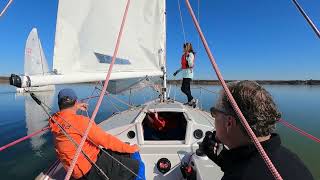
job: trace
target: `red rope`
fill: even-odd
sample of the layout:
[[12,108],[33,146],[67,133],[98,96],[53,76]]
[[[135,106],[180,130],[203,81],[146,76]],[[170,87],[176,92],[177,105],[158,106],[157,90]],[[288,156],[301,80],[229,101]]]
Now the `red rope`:
[[276,180],[282,180],[282,178],[268,156],[267,155],[257,138],[247,122],[233,97],[228,88],[222,76],[213,56],[210,49],[209,48],[198,22],[195,16],[192,8],[189,2],[189,0],[185,0],[188,7],[188,9],[192,17],[194,23],[200,36],[206,51],[218,78],[221,83],[224,90],[228,98],[231,103],[233,108],[236,112],[241,121],[242,124],[245,128],[248,134],[254,143],[257,149],[264,160],[269,169]]
[[320,139],[302,130],[298,128],[286,121],[282,119],[281,119],[278,121],[287,127],[295,131],[308,138],[318,143],[320,143]]
[[31,134],[18,139],[8,144],[1,147],[0,150],[1,151],[2,151],[21,142],[34,136],[40,133],[49,129],[50,127],[48,126]]
[[7,9],[13,1],[14,0],[10,0],[1,12],[0,15],[0,17],[5,13]]
[[93,113],[91,117],[90,122],[81,141],[74,157],[68,171],[66,177],[65,175],[65,180],[69,180],[71,176],[73,170],[75,166],[80,153],[85,141],[86,141],[88,135],[91,127],[93,123],[98,111],[103,99],[104,95],[106,92],[106,88],[107,88],[110,77],[112,70],[117,54],[119,47],[124,25],[129,7],[130,3],[130,0],[128,0],[127,3],[124,15],[122,21],[120,31],[118,35],[118,36],[114,53],[112,59],[112,61],[109,67],[108,73],[102,90],[100,94],[100,96]]

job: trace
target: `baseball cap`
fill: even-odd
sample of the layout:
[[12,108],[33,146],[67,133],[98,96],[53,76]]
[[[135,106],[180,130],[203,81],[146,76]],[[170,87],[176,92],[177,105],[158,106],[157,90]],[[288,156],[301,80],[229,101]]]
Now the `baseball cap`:
[[76,93],[71,89],[68,88],[60,90],[60,92],[58,94],[58,99],[59,103],[62,99],[65,99],[73,101],[77,100],[77,96]]

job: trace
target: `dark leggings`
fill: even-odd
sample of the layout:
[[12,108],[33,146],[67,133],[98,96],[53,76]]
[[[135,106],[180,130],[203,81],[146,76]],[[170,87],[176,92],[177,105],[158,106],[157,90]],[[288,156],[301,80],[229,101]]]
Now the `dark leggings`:
[[185,94],[186,94],[188,98],[188,102],[190,102],[193,98],[192,94],[191,96],[190,83],[192,79],[190,78],[183,78],[182,86],[181,87],[181,91]]
[[[97,166],[101,168],[104,172],[110,179],[111,180],[136,180],[136,176],[121,165],[116,161],[113,158],[115,158],[127,167],[131,169],[135,174],[138,174],[139,170],[139,166],[140,164],[138,160],[131,158],[131,154],[126,154],[114,152],[110,150],[106,150],[109,154],[109,155],[104,153],[100,151],[98,158],[96,162]],[[105,180],[99,175],[98,171],[95,167],[91,167],[90,171],[82,177],[81,176],[80,180]],[[112,159],[111,156],[113,157]]]

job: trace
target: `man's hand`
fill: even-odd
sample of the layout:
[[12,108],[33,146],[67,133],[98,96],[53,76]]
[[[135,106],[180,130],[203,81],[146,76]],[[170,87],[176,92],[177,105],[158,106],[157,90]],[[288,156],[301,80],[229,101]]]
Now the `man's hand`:
[[76,106],[77,110],[80,109],[78,110],[86,111],[88,108],[88,104],[86,103],[77,103]]
[[216,156],[220,153],[223,148],[223,144],[221,144],[221,142],[215,138],[216,132],[216,131],[211,132],[209,131],[207,132],[206,132],[205,136],[200,146],[201,146],[201,148],[204,152],[206,154],[209,156],[215,155]]
[[136,144],[130,146],[135,149],[135,152],[138,152],[140,149],[138,145]]
[[215,146],[217,142],[216,143],[215,136],[215,131],[213,132],[207,131],[209,132],[206,132],[205,136],[201,144],[202,147],[206,154],[206,152],[213,152]]
[[179,70],[178,70],[174,72],[173,76],[176,76],[179,72]]

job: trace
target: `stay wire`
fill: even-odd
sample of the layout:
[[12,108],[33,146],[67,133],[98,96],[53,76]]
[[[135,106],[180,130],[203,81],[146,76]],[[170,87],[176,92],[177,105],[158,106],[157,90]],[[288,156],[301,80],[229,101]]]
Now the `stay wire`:
[[[89,141],[102,151],[113,159],[134,175],[140,179],[144,179],[143,178],[134,172],[128,167],[115,158],[109,153],[106,151],[101,147],[94,142],[90,138],[86,139]],[[72,128],[76,131],[82,136],[83,136],[83,133],[82,133],[77,129],[70,124],[67,120],[60,116],[61,115],[55,114],[60,118]],[[38,99],[39,102],[41,102],[41,104],[47,108],[51,111],[52,111],[52,108],[44,103]],[[46,114],[51,118],[51,115],[42,107]],[[89,116],[89,115],[88,111],[85,111],[87,116],[88,118]]]
[[[42,102],[38,99],[41,103],[39,104],[47,115],[51,119],[57,124],[59,128],[67,138],[77,149],[79,145],[75,142],[73,138],[69,135],[68,134],[59,122],[56,121],[55,118],[52,117],[47,111],[43,105],[43,102]],[[108,176],[107,176],[99,166],[91,160],[87,154],[82,150],[81,151],[81,152],[84,156],[90,163],[92,165],[98,170],[99,175],[101,175],[104,179],[109,180]],[[47,106],[46,107],[49,109]],[[70,123],[69,125],[71,126]]]
[[183,33],[184,42],[186,45],[186,35],[184,27],[183,19],[180,5],[180,0],[177,0],[180,17],[180,20]]

